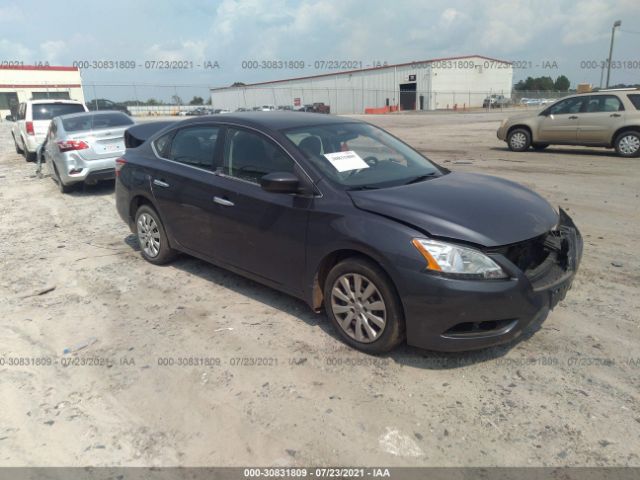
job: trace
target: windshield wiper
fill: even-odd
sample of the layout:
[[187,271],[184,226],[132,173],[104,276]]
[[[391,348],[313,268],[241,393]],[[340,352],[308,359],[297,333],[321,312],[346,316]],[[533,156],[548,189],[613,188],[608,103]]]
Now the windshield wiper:
[[376,186],[370,185],[361,185],[357,186],[351,187],[346,190],[350,191],[365,190],[372,190],[381,188]]
[[437,174],[437,172],[431,172],[427,174],[423,174],[413,178],[405,183],[404,185],[407,185],[420,182],[438,175]]

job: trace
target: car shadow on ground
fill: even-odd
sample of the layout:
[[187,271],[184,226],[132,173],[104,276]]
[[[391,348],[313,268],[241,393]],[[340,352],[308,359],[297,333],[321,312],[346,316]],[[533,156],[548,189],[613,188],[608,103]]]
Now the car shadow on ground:
[[[165,267],[178,269],[217,285],[231,290],[253,300],[288,314],[303,321],[311,327],[318,327],[336,342],[336,350],[326,353],[334,358],[350,348],[343,343],[324,311],[316,313],[302,300],[296,298],[194,257],[181,253],[177,258]],[[370,356],[371,364],[391,362],[401,365],[432,370],[448,370],[490,361],[502,357],[521,341],[531,336],[534,332],[526,332],[516,341],[500,346],[470,352],[446,353],[429,351],[402,344],[391,352],[378,356]],[[136,251],[140,250],[136,236],[132,234],[123,239],[125,243]],[[360,362],[357,356],[361,355],[366,357],[367,355],[354,350],[345,354],[347,362]]]
[[83,184],[77,185],[75,187],[68,195],[75,197],[98,196],[108,196],[114,194],[115,186],[115,180],[104,180],[106,181],[101,181],[96,184],[92,185]]
[[561,148],[554,147],[536,151],[534,150],[528,150],[524,152],[511,152],[508,147],[490,147],[490,150],[503,152],[518,153],[544,155],[555,154],[585,156],[609,157],[622,158],[614,150],[606,149],[591,149],[587,148],[583,149]]

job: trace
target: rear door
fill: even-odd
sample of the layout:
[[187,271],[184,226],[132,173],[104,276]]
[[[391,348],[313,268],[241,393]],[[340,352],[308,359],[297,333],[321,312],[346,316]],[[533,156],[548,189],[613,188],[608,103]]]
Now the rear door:
[[573,144],[577,142],[577,137],[580,114],[582,107],[586,97],[577,96],[565,99],[553,105],[542,112],[542,119],[538,128],[538,133],[536,141],[547,143],[562,143]]
[[159,158],[153,171],[151,181],[153,194],[158,206],[165,226],[173,240],[177,242],[179,248],[188,252],[216,259],[214,246],[215,242],[211,216],[215,211],[214,197],[221,194],[216,186],[217,178],[213,170],[214,160],[218,147],[220,127],[214,124],[201,124],[184,127],[169,133],[155,141],[154,148]]
[[591,95],[586,98],[584,107],[579,119],[578,142],[588,144],[610,144],[613,134],[616,130],[624,125],[625,119],[625,110],[623,104],[617,96],[613,95]]
[[293,291],[300,290],[305,266],[305,246],[308,217],[313,198],[296,195],[267,192],[260,187],[259,182],[263,175],[273,172],[293,172],[301,178],[304,174],[284,149],[258,131],[228,126],[226,131],[222,166],[219,178],[222,191],[214,200],[217,210],[213,218],[213,229],[221,233],[216,238],[218,253],[225,261],[233,266]]

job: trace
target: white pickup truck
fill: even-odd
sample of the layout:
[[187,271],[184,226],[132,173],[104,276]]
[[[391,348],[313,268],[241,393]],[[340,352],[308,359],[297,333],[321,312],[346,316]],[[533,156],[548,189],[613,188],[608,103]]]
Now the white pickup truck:
[[81,102],[70,100],[59,100],[44,99],[40,100],[30,100],[20,104],[17,113],[17,118],[13,118],[12,134],[15,146],[16,152],[24,155],[27,161],[31,161],[35,160],[36,152],[38,148],[44,140],[52,118],[58,116],[68,114],[88,111],[86,106]]

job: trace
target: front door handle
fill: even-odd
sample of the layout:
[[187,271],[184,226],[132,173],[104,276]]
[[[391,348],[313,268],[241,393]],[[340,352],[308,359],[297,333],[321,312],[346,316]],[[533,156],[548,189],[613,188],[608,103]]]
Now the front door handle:
[[621,115],[617,113],[614,113],[609,116],[611,117],[620,117]]
[[166,188],[170,187],[170,185],[162,180],[154,179],[153,182],[153,184],[157,186]]
[[223,206],[227,206],[231,207],[235,205],[234,204],[232,201],[221,197],[215,196],[213,198],[214,203],[216,203]]
[[569,116],[568,119],[573,119],[571,120],[575,119],[578,119],[578,116],[572,115],[573,116]]

